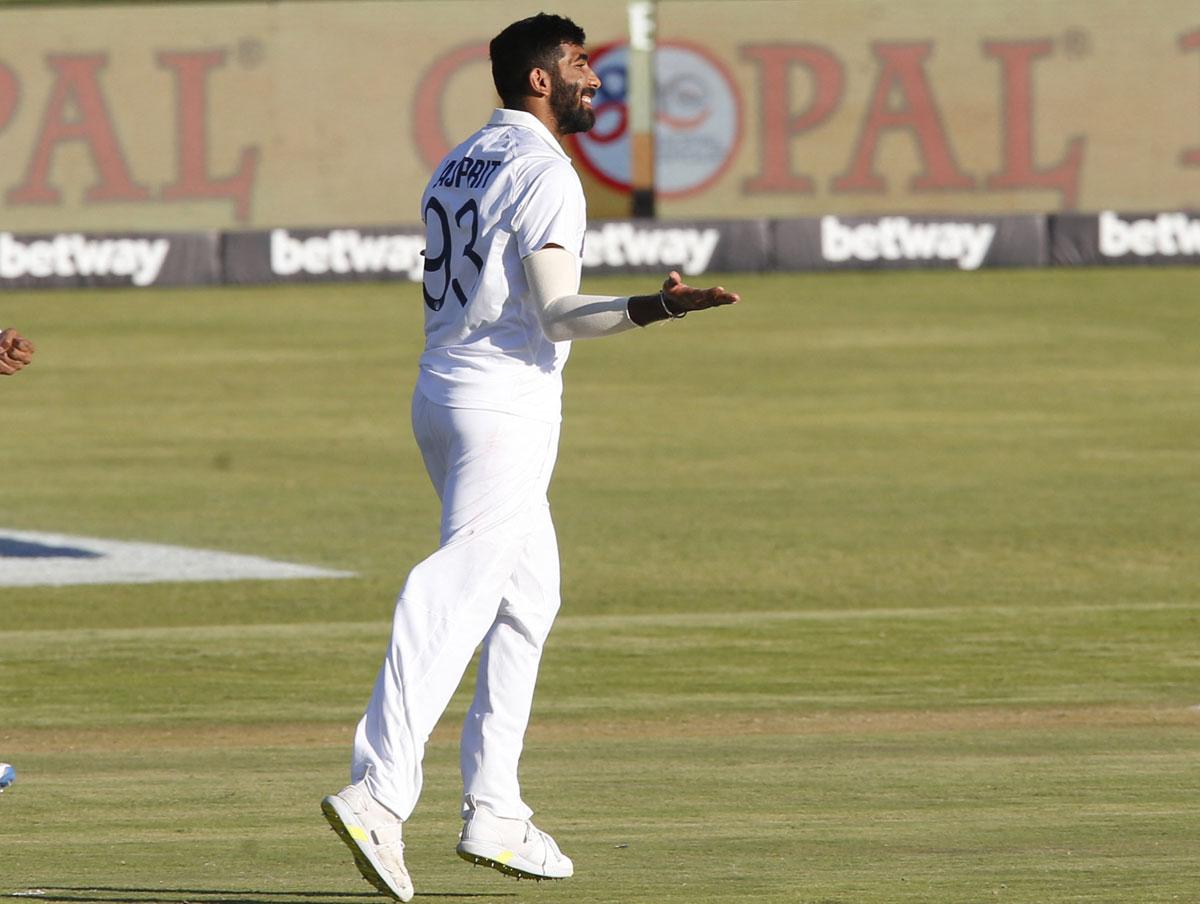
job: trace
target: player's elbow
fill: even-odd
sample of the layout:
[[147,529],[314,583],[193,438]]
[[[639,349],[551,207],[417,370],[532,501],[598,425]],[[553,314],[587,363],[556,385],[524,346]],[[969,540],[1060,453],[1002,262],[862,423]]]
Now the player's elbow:
[[556,319],[543,313],[541,320],[541,325],[546,338],[553,342],[559,342],[568,341],[574,338],[573,331],[560,319]]

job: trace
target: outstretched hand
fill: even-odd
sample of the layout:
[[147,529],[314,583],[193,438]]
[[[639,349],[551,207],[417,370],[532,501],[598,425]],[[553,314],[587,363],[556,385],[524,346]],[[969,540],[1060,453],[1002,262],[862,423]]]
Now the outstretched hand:
[[737,303],[740,299],[739,295],[720,286],[703,289],[692,287],[682,282],[680,274],[676,271],[671,271],[662,288],[662,297],[674,315],[681,315],[691,311],[695,311]]
[[10,375],[16,373],[31,362],[34,349],[33,343],[23,337],[15,329],[6,329],[0,332],[0,375]]

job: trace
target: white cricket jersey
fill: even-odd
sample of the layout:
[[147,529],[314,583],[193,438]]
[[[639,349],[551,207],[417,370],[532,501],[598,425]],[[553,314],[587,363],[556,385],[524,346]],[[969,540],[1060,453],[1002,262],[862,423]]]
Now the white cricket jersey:
[[582,187],[570,159],[549,131],[532,113],[498,108],[486,125],[444,157],[422,196],[422,215],[426,228],[424,293],[426,346],[420,360],[419,390],[433,402],[450,407],[484,408],[557,423],[561,416],[562,372],[571,344],[546,339],[530,297],[521,259],[549,244],[559,245],[582,258],[587,215]]

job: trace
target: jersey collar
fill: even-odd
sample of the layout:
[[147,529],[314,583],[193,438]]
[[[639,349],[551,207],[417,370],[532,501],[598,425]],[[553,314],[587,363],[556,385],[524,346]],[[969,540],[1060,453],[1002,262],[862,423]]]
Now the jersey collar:
[[496,108],[487,125],[500,125],[521,127],[529,129],[534,132],[557,154],[568,161],[571,159],[544,124],[532,114],[525,111],[515,110],[507,108]]

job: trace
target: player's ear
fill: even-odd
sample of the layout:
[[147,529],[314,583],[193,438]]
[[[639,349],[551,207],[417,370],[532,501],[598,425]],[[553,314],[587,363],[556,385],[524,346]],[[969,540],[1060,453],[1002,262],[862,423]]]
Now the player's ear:
[[551,90],[551,77],[549,71],[539,68],[533,68],[530,72],[528,78],[529,87],[534,96],[543,97],[549,97]]

